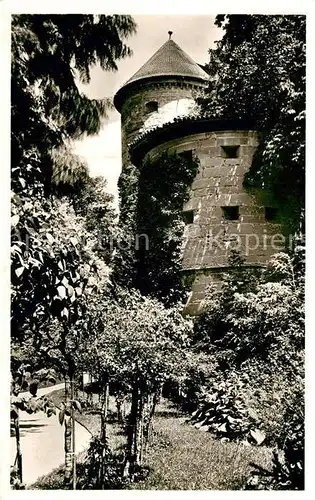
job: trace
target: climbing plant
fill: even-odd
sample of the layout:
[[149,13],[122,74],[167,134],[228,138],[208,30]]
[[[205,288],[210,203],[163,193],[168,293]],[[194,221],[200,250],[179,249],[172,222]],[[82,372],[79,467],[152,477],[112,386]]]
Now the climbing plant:
[[[174,304],[185,298],[186,294],[185,288],[182,282],[181,267],[181,257],[183,237],[185,225],[183,219],[183,207],[189,196],[190,187],[199,167],[197,158],[188,159],[181,155],[166,152],[153,159],[146,159],[141,166],[137,182],[133,184],[133,188],[135,200],[134,207],[134,229],[136,233],[132,239],[132,246],[129,250],[129,276],[132,276],[132,283],[142,294],[156,297],[167,305]],[[117,262],[121,264],[121,259]]]

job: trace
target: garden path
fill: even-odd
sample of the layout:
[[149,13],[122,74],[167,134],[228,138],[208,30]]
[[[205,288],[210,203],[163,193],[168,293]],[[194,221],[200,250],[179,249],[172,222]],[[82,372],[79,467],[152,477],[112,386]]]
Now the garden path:
[[[33,483],[40,477],[47,474],[64,462],[64,427],[59,424],[58,417],[58,409],[56,414],[48,418],[45,413],[41,411],[30,415],[25,412],[20,413],[21,446],[23,471],[23,483],[29,485]],[[88,445],[91,435],[88,430],[76,422],[75,427],[76,453],[82,452]],[[36,396],[41,396],[65,387],[63,383],[51,387],[39,389]],[[11,463],[13,464],[15,459],[16,451],[15,437],[11,435],[10,442],[10,451]]]

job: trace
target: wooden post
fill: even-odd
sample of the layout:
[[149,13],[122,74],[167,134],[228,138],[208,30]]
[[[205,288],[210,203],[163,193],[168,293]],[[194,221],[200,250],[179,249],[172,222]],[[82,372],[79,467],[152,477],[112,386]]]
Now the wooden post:
[[139,384],[138,391],[137,417],[136,425],[135,448],[135,462],[137,469],[141,464],[141,454],[143,434],[143,387],[142,382]]
[[136,428],[138,408],[138,380],[136,376],[133,383],[132,392],[131,408],[130,413],[128,420],[127,435],[127,448],[125,465],[123,475],[125,478],[129,475],[134,464],[135,458],[135,444]]

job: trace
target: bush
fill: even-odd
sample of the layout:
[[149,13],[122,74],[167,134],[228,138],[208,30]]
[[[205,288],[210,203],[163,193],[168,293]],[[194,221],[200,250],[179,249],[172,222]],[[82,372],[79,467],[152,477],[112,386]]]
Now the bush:
[[85,460],[78,469],[78,482],[77,489],[121,489],[126,485],[127,481],[122,477],[123,467],[123,457],[113,453],[110,449],[107,443],[105,445],[98,437],[94,437],[91,441],[87,452],[87,456]]
[[201,430],[208,431],[217,437],[222,438],[226,441],[241,441],[246,444],[262,444],[265,439],[265,434],[261,429],[261,424],[257,415],[249,410],[244,402],[243,394],[246,383],[236,373],[224,380],[213,382],[202,389],[199,395],[199,403],[197,408],[192,414],[191,420],[197,428],[204,428]]
[[271,473],[261,468],[255,467],[247,484],[247,489],[288,490],[304,490],[304,397],[302,384],[297,383],[294,397],[288,401],[286,409],[283,418],[283,426],[277,441],[278,448],[274,450],[273,459],[273,465]]
[[[251,279],[247,272],[242,269],[242,261],[236,255],[232,255],[231,264],[236,269],[226,277],[221,290],[210,290],[210,295],[206,298],[207,309],[195,322],[194,348],[208,355],[209,363],[215,368],[208,375],[204,389],[209,391],[209,399],[215,391],[212,385],[223,379],[220,396],[231,404],[233,390],[244,406],[255,413],[264,430],[268,434],[266,444],[275,444],[284,422],[287,400],[292,400],[294,387],[297,379],[303,380],[304,348],[304,294],[303,271],[300,258],[296,251],[292,256],[282,253],[273,257],[267,270]],[[220,425],[223,430],[229,427],[225,420],[228,413],[224,403],[218,404],[211,425]],[[204,405],[204,393],[201,399],[199,404]]]

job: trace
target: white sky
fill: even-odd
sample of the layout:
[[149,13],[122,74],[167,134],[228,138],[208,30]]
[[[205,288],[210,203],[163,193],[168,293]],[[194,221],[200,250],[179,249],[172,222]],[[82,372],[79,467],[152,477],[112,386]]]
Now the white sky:
[[[118,63],[118,72],[104,72],[98,67],[93,68],[91,72],[91,81],[89,85],[79,87],[91,98],[99,98],[112,97],[122,84],[132,76],[153,54],[168,38],[168,31],[173,30],[172,39],[198,63],[205,64],[209,60],[208,49],[214,46],[214,41],[221,37],[221,31],[214,24],[215,16],[161,15],[135,15],[134,18],[138,26],[136,35],[129,39],[129,45],[133,51],[133,56]],[[115,195],[117,202],[117,182],[121,169],[121,150],[120,117],[119,112],[113,111],[109,116],[98,136],[88,137],[76,143],[75,148],[77,153],[85,157],[92,175],[102,175],[108,180],[108,191]]]

